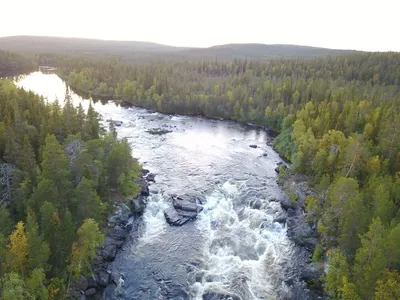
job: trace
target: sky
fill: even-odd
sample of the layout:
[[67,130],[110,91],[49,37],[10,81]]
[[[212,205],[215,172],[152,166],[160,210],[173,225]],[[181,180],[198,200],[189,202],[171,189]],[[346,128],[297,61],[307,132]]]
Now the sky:
[[400,51],[400,24],[399,20],[400,0],[243,0],[109,0],[0,0],[0,36],[25,35],[36,35],[91,38],[111,40],[123,40],[146,41],[176,46],[206,47],[230,43],[295,44],[340,49],[353,49],[371,51]]

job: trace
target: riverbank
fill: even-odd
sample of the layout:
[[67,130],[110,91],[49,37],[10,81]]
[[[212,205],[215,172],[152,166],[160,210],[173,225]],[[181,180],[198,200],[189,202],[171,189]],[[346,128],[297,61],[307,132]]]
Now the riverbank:
[[[308,257],[308,261],[301,272],[298,279],[305,282],[313,297],[323,297],[323,291],[321,277],[324,272],[324,263],[314,262],[312,258],[316,247],[319,242],[315,223],[314,225],[307,220],[306,202],[308,197],[316,196],[316,192],[309,186],[309,182],[306,176],[295,172],[285,165],[281,164],[275,170],[279,176],[278,182],[287,196],[280,202],[281,206],[287,213],[287,217],[286,221],[287,227],[287,235],[293,242],[305,252]],[[290,281],[289,285],[294,282]]]
[[141,217],[146,206],[147,201],[146,199],[149,194],[149,186],[150,182],[154,182],[155,175],[149,172],[149,170],[141,168],[141,176],[134,182],[140,186],[140,190],[136,196],[123,202],[119,201],[115,202],[113,211],[107,218],[107,223],[104,229],[105,235],[104,242],[101,248],[96,250],[97,255],[91,265],[91,274],[85,276],[81,275],[78,280],[71,284],[69,292],[69,299],[85,300],[90,299],[104,299],[104,291],[110,284],[119,287],[124,284],[124,275],[110,271],[109,265],[121,251],[126,251],[125,246],[129,239],[134,239],[139,237],[138,229],[141,225],[142,219]]

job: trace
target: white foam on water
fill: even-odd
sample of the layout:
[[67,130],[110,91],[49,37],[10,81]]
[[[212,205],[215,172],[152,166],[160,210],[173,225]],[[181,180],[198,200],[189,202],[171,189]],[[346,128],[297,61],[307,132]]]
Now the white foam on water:
[[203,293],[210,291],[236,295],[249,300],[274,299],[276,295],[275,290],[277,276],[280,272],[280,266],[283,260],[289,255],[291,247],[286,234],[286,228],[280,224],[273,221],[273,217],[271,213],[277,209],[273,204],[267,204],[265,209],[253,209],[246,206],[239,214],[234,208],[235,199],[239,196],[239,192],[243,185],[237,185],[228,181],[208,197],[202,213],[198,216],[197,225],[205,239],[204,255],[205,265],[204,269],[197,271],[203,274],[201,281],[194,284],[192,288],[192,295],[194,299],[202,299]]
[[141,245],[145,244],[150,243],[155,239],[161,235],[166,229],[168,225],[165,219],[164,215],[164,211],[168,206],[168,205],[164,198],[162,194],[156,194],[148,197],[147,199],[148,203],[144,212],[143,217],[145,228],[143,233],[138,244]]

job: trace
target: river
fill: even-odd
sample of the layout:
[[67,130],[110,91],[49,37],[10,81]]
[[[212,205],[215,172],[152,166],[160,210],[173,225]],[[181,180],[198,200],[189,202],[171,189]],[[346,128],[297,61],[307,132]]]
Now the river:
[[[97,102],[93,106],[104,120],[110,119],[122,121],[122,126],[117,127],[118,136],[127,138],[132,147],[133,154],[144,166],[156,175],[156,182],[150,186],[150,194],[139,237],[129,240],[110,267],[125,276],[124,285],[106,290],[107,299],[202,299],[204,293],[213,292],[235,295],[243,300],[276,299],[289,299],[294,297],[284,280],[296,276],[300,265],[305,262],[299,256],[300,250],[287,238],[285,225],[273,221],[277,217],[284,215],[279,203],[273,200],[283,197],[283,192],[277,184],[277,175],[274,170],[281,158],[268,144],[270,138],[264,130],[230,121],[211,120],[205,118],[161,114],[134,107],[125,108],[111,101],[104,104]],[[196,220],[180,227],[168,226],[162,212],[171,204],[170,195],[198,192],[205,196],[206,204]],[[17,79],[17,85],[46,97],[50,102],[58,99],[61,105],[64,100],[67,86],[57,75],[35,72]],[[163,135],[151,135],[146,131],[153,128],[165,128],[173,132]],[[89,101],[71,92],[72,99],[75,104],[80,103],[87,109]],[[256,144],[258,148],[250,148],[249,144]]]

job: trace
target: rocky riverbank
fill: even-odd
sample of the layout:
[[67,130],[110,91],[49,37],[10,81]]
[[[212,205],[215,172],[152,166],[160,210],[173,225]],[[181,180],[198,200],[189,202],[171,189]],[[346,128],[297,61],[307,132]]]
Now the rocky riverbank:
[[[315,224],[310,224],[306,219],[306,200],[308,196],[312,196],[316,194],[309,186],[307,179],[304,175],[293,173],[285,164],[281,163],[275,170],[279,175],[278,183],[282,188],[286,195],[280,202],[281,206],[287,213],[286,223],[287,225],[287,234],[290,240],[292,240],[301,252],[305,253],[309,259],[302,268],[298,279],[299,283],[305,283],[307,299],[323,299],[320,278],[323,274],[323,266],[312,262],[312,256],[318,242],[318,238]],[[295,279],[290,279],[285,282],[293,288],[295,294],[297,288]]]
[[155,182],[155,175],[145,169],[141,169],[142,176],[135,181],[140,187],[140,191],[136,197],[132,198],[130,207],[126,204],[115,205],[114,212],[107,218],[107,226],[103,246],[97,250],[97,256],[92,263],[91,274],[88,276],[82,276],[70,285],[69,299],[88,300],[94,299],[97,300],[104,299],[103,292],[108,285],[113,284],[120,287],[124,282],[124,276],[121,274],[117,274],[110,271],[108,264],[114,260],[118,252],[123,251],[125,243],[130,236],[137,236],[136,232],[139,226],[141,214],[143,213],[147,203],[147,196],[149,196],[149,182]]

